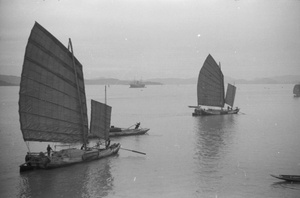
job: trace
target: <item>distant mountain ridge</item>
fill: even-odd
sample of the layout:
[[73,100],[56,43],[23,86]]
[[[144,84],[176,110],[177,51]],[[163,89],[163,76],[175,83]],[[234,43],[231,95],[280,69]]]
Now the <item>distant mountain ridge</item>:
[[[300,75],[285,75],[283,76],[278,76],[267,78],[257,78],[253,80],[237,79],[225,76],[224,79],[225,83],[245,84],[296,84],[300,83]],[[179,79],[181,78],[153,78],[148,80],[158,82],[160,82],[164,84],[197,84],[197,78]]]
[[0,80],[0,86],[17,86],[14,84],[12,84],[5,81]]
[[9,75],[0,75],[0,86],[18,86],[20,83],[20,77]]
[[[107,84],[112,85],[128,85],[133,81],[125,80],[121,80],[113,78],[99,78],[95,79],[86,79],[85,82],[86,85],[103,85]],[[163,84],[159,82],[155,82],[147,80],[148,81],[141,81],[145,84],[148,85],[159,85]]]
[[[95,79],[85,79],[84,81],[86,85],[103,85],[107,84],[114,85],[128,85],[133,81],[127,80],[121,80],[113,78],[99,78]],[[22,77],[7,75],[0,75],[0,86],[19,86],[21,78]],[[142,82],[146,84],[147,85],[162,85],[162,83],[158,82],[154,82],[147,80]]]
[[238,84],[299,84],[300,82],[300,75],[283,75],[281,76],[277,76],[266,78],[257,78],[253,80],[244,80],[242,79],[236,80],[237,85]]
[[[300,75],[284,75],[282,76],[276,76],[268,78],[257,78],[253,80],[236,79],[229,77],[225,76],[224,79],[225,79],[225,83],[246,84],[296,84],[300,83]],[[146,85],[152,85],[173,84],[197,84],[197,78],[185,78],[187,79],[179,78],[153,78],[143,81]],[[133,81],[127,80],[121,80],[113,78],[99,78],[95,79],[85,79],[85,84],[88,85],[102,85],[106,84],[115,85],[128,85]],[[20,77],[16,76],[6,75],[0,75],[0,86],[19,86],[20,82]]]

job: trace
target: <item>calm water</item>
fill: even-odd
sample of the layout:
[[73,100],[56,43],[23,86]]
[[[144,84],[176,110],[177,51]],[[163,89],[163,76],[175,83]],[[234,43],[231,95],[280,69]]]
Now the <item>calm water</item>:
[[[112,125],[124,127],[129,127],[137,122],[141,122],[141,126],[150,128],[149,135],[114,138],[111,142],[120,142],[124,148],[147,152],[146,156],[126,151],[120,150],[118,155],[101,160],[48,171],[44,170],[20,174],[18,166],[23,163],[27,148],[22,138],[19,122],[18,109],[18,87],[0,87],[0,148],[1,152],[0,159],[1,166],[0,173],[0,197],[135,197],[268,197],[299,197],[300,191],[300,184],[293,184],[282,182],[269,176],[272,174],[300,174],[300,115],[300,98],[293,98],[292,93],[293,85],[237,85],[238,89],[235,104],[241,108],[242,114],[234,115],[203,117],[191,117],[193,109],[189,109],[187,105],[196,105],[196,85],[166,86],[149,86],[144,89],[130,89],[126,86],[111,86],[107,89],[108,95],[108,104],[112,106]],[[104,86],[86,86],[88,102],[92,98],[104,103]],[[30,143],[31,151],[46,150],[46,143]],[[88,108],[90,114],[90,102]]]

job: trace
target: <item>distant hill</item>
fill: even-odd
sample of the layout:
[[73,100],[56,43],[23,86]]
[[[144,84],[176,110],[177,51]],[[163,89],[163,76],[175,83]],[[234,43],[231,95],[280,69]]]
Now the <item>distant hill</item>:
[[0,86],[17,86],[14,84],[12,84],[5,81],[0,80]]
[[245,80],[241,79],[234,81],[238,84],[295,84],[300,83],[300,75],[286,75],[282,76],[278,76],[267,78],[257,78],[253,80]]
[[[88,85],[103,85],[107,84],[114,85],[128,85],[133,81],[126,80],[122,80],[111,78],[100,78],[96,79],[85,79],[85,84]],[[5,75],[0,75],[0,86],[19,86],[21,78],[17,76]],[[158,82],[154,82],[147,80],[142,82],[146,84],[147,85],[160,85],[163,83]]]
[[196,84],[197,82],[197,78],[190,78],[186,79],[176,78],[151,78],[153,79],[148,79],[149,81],[158,82],[164,84]]
[[[285,75],[283,76],[276,76],[268,78],[257,78],[253,80],[236,79],[229,77],[225,76],[224,79],[225,79],[225,83],[246,84],[296,84],[300,83],[300,75]],[[173,84],[197,84],[197,78],[185,78],[187,79],[179,78],[154,78],[143,81],[146,85],[152,85]],[[85,79],[85,84],[88,85],[103,85],[107,84],[114,85],[128,85],[133,81],[125,80],[121,80],[113,78],[99,78],[95,79]],[[0,75],[0,86],[19,86],[20,82],[20,77],[14,76],[4,75]]]
[[111,78],[100,78],[98,79],[85,79],[85,84],[88,85],[103,85],[107,84],[116,85],[121,85],[125,83],[125,82],[122,81],[117,79]]
[[[269,78],[257,78],[253,80],[236,79],[226,76],[224,78],[225,83],[245,84],[295,84],[300,83],[300,75],[286,75],[284,76],[277,76]],[[164,84],[197,84],[197,78],[190,78],[186,79],[176,78],[153,78],[155,79],[150,79],[151,81],[160,82]]]
[[[121,80],[112,78],[100,78],[96,79],[86,79],[85,82],[86,85],[103,85],[107,84],[114,85],[129,85],[132,81],[125,80]],[[160,85],[163,83],[158,82],[154,82],[149,80],[145,81],[143,81],[144,84],[149,85]]]
[[0,75],[0,86],[18,86],[20,83],[20,77],[8,75]]

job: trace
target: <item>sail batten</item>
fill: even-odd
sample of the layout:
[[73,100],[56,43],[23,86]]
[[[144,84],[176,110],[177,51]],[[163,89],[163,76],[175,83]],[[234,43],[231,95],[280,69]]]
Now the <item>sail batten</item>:
[[94,100],[91,100],[91,122],[90,126],[91,134],[98,137],[99,138],[106,140],[109,138],[109,133],[111,117],[111,112],[112,108],[109,106],[105,104],[98,102]]
[[[40,67],[40,69],[43,69],[57,77],[71,84],[73,84],[74,87],[76,87],[75,78],[74,80],[74,75],[61,75],[64,74],[68,74],[67,70],[71,73],[74,72],[73,69],[60,59],[45,52],[41,52],[39,49],[39,48],[34,49],[35,45],[31,50],[35,50],[37,52],[42,53],[44,53],[40,55],[49,59],[47,64],[51,63],[50,64],[52,65],[46,65],[42,64],[42,60],[39,61],[31,58],[27,56],[26,58],[25,56],[25,61],[29,61],[29,65],[28,66],[34,67],[33,71],[38,72],[35,68]],[[79,77],[82,81],[83,79],[81,75],[80,75],[78,75],[78,79]],[[38,58],[40,57],[35,57]],[[83,88],[82,86],[81,89]]]
[[[39,24],[35,23],[28,40],[25,53],[19,93],[20,97],[19,102],[19,110],[21,129],[24,141],[36,141],[59,142],[73,143],[74,142],[84,142],[88,132],[87,112],[85,91],[82,66],[78,60],[74,57],[74,64],[73,66],[72,53],[52,35]],[[77,78],[78,84],[76,82]]]
[[223,80],[224,80],[223,74],[220,68],[211,55],[208,55],[199,73],[197,87],[198,105],[199,105],[222,107],[224,106],[224,84]]

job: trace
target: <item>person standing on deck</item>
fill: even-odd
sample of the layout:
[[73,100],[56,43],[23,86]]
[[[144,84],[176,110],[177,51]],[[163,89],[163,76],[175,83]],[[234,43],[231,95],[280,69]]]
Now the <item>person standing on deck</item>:
[[105,145],[106,149],[110,146],[110,139],[109,139],[105,141]]
[[138,122],[135,127],[135,129],[138,129],[140,125],[140,122]]
[[50,153],[52,149],[48,143],[47,150],[48,157],[50,157]]

